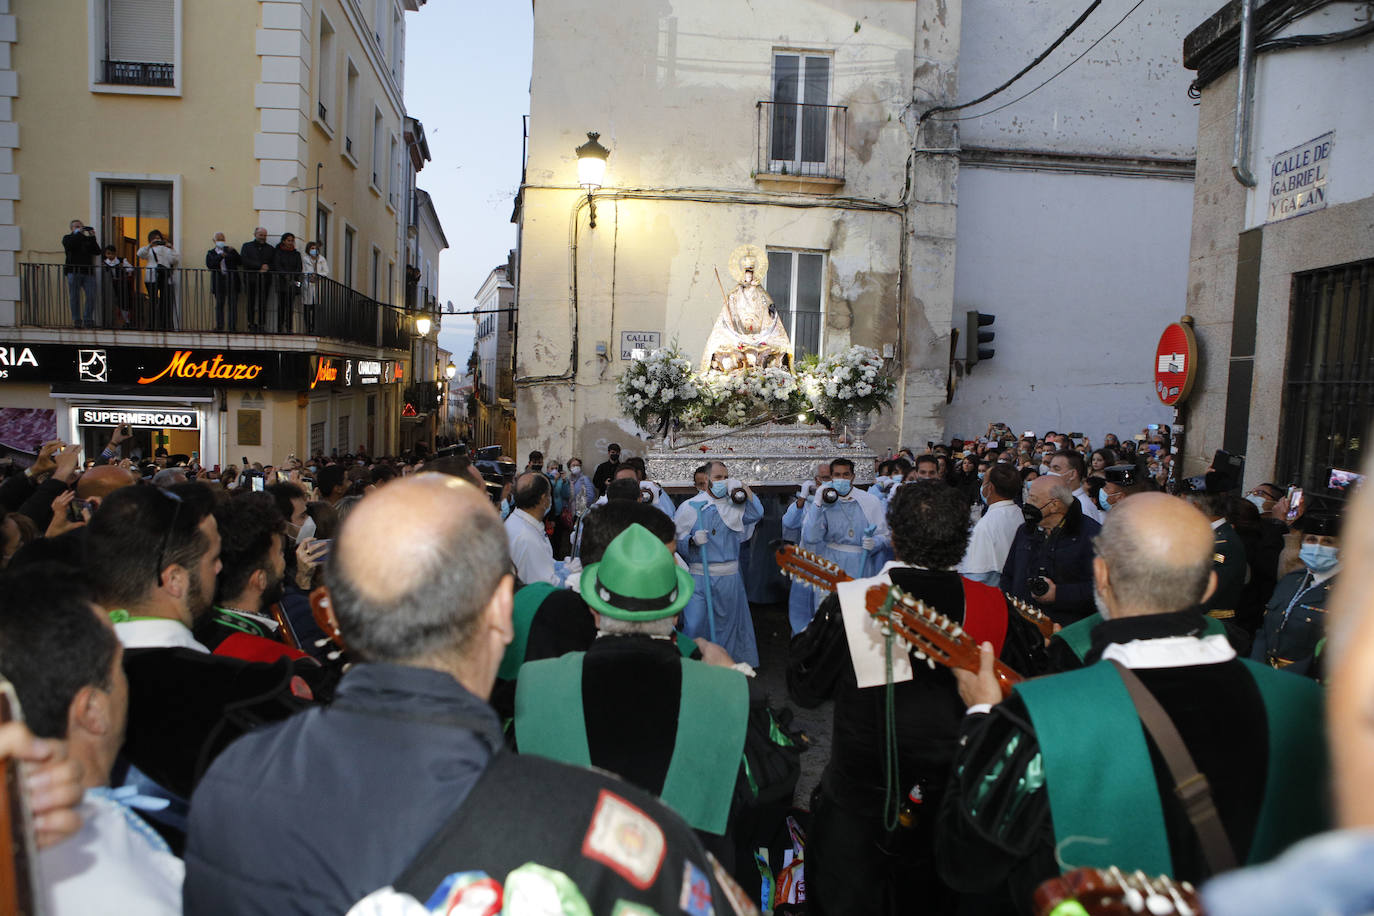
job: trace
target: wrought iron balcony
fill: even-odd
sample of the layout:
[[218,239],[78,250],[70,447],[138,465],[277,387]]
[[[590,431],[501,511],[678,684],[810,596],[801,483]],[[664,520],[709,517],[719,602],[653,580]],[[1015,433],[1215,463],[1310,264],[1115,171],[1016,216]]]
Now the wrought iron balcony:
[[102,65],[102,83],[108,84],[165,87],[173,87],[175,80],[175,65],[170,63],[103,60]]
[[757,106],[757,144],[756,175],[792,176],[843,181],[845,175],[847,128],[847,106],[819,105],[778,101],[758,101]]
[[404,351],[410,347],[409,316],[404,308],[377,301],[333,279],[296,273],[238,271],[223,273],[214,270],[177,268],[165,272],[160,282],[148,281],[145,268],[91,268],[95,293],[93,305],[85,300],[83,284],[75,284],[82,295],[79,316],[70,299],[72,285],[62,264],[21,263],[21,297],[17,320],[20,327],[67,328],[86,326],[86,308],[91,307],[91,325],[109,333],[148,331],[214,333],[252,333],[313,336]]

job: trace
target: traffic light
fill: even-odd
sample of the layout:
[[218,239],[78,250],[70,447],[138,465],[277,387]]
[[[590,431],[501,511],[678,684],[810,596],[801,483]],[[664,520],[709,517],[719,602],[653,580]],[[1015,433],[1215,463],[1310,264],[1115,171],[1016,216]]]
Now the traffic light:
[[995,331],[982,329],[992,326],[996,316],[970,309],[967,313],[966,349],[965,366],[969,370],[979,361],[994,358],[995,348],[987,345],[994,341]]

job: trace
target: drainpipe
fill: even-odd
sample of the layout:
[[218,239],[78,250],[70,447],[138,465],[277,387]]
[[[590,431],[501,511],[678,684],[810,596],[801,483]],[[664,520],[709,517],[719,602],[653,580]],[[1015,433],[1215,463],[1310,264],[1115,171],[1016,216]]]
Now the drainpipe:
[[1254,188],[1258,183],[1249,168],[1253,107],[1253,91],[1255,64],[1254,55],[1253,17],[1255,0],[1240,0],[1241,8],[1236,112],[1232,170],[1235,179],[1245,187]]

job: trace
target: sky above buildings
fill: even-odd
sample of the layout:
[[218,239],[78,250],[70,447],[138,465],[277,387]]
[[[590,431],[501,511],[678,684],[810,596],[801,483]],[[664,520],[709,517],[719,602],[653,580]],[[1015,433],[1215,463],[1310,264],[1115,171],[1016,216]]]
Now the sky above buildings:
[[[474,296],[494,266],[503,265],[515,243],[515,225],[509,222],[520,177],[523,117],[528,111],[532,45],[532,8],[528,0],[483,3],[472,0],[437,0],[408,15],[405,100],[407,113],[423,122],[432,159],[418,176],[418,185],[431,194],[449,245],[440,260],[439,300],[463,311],[474,308]],[[453,352],[455,362],[463,372],[474,340],[471,316],[445,316],[439,345]]]

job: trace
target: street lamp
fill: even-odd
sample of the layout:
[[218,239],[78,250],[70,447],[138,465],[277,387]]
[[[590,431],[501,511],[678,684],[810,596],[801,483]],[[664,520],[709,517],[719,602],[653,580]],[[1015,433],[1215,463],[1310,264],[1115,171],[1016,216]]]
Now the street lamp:
[[457,367],[451,359],[445,368],[445,374],[448,379],[452,380],[455,376],[457,372]]
[[596,228],[596,214],[593,193],[602,186],[608,157],[610,151],[598,142],[599,132],[587,132],[588,141],[575,149],[578,165],[578,181],[580,186],[587,189],[590,212],[589,228]]
[[432,325],[432,320],[426,316],[420,316],[415,319],[415,329],[418,336],[422,337],[426,337],[431,329]]

